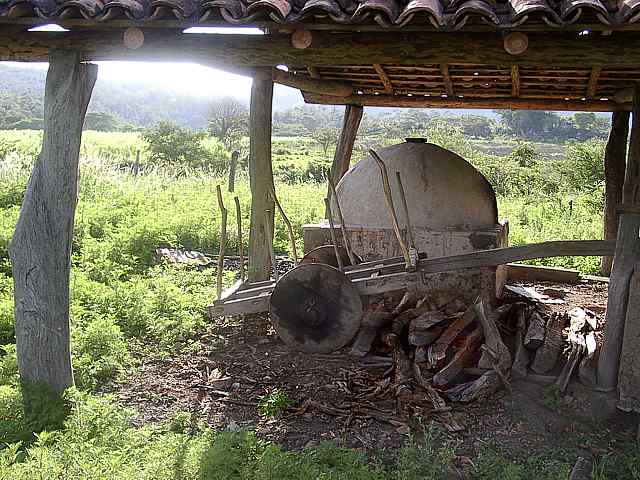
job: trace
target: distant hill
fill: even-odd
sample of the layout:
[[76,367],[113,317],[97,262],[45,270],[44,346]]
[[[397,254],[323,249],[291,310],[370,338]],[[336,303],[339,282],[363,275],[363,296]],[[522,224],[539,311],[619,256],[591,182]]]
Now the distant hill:
[[[96,84],[89,109],[94,118],[108,114],[118,122],[139,127],[147,127],[161,120],[170,120],[184,126],[195,128],[206,127],[212,99],[200,96],[190,95],[149,83],[116,82],[99,79]],[[44,86],[47,70],[0,64],[0,84],[3,88],[0,92],[0,129],[15,128],[40,128],[42,122]],[[274,110],[287,109],[303,103],[302,97],[297,91],[284,87],[277,86],[274,95]],[[245,100],[248,105],[249,98],[248,93]]]

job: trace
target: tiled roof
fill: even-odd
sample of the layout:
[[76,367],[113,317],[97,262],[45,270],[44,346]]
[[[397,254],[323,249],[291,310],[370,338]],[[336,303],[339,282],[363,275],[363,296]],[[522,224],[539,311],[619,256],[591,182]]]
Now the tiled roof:
[[419,25],[440,30],[454,30],[470,25],[482,25],[499,29],[535,25],[550,29],[579,25],[600,25],[604,28],[614,28],[634,23],[640,18],[640,0],[382,0],[0,0],[0,17],[27,17],[57,20],[79,18],[97,22],[106,22],[118,19],[141,21],[174,20],[188,24],[223,22],[231,24],[249,24],[257,22],[272,22],[286,24],[302,22],[314,22],[348,24],[375,24],[388,28]]

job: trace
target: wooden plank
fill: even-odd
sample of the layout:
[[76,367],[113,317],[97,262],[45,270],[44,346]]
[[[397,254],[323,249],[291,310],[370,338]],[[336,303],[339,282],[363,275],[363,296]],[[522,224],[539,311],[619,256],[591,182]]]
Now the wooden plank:
[[[617,246],[608,291],[608,299],[605,320],[606,325],[604,340],[598,363],[598,389],[605,391],[613,390],[617,384],[624,329],[625,325],[627,303],[629,295],[629,286],[635,265],[640,259],[640,213],[624,213],[620,215],[617,242]],[[636,206],[640,205],[640,88],[637,84],[634,89],[633,101],[634,105],[627,165],[623,190],[623,201],[625,205]]]
[[625,360],[620,365],[618,390],[619,396],[618,408],[627,411],[631,411],[640,412],[640,354],[640,320],[640,276],[640,262],[635,266],[629,289],[630,294],[628,302],[621,358]]
[[318,69],[314,66],[308,66],[307,69],[308,72],[311,77],[315,79],[320,79],[322,78],[318,71]]
[[[250,235],[249,242],[249,266],[247,276],[249,282],[268,280],[271,272],[270,248],[272,242],[274,202],[271,196],[271,188],[273,184],[273,176],[271,154],[272,111],[273,87],[272,74],[269,69],[254,77],[251,91],[249,128],[250,144],[249,169],[251,190],[252,194]],[[264,216],[267,209],[270,213],[269,220]]]
[[393,86],[390,79],[385,71],[383,66],[379,64],[373,64],[373,66],[378,75],[380,80],[383,84],[385,92],[391,95],[393,94]]
[[565,100],[561,98],[548,98],[549,91],[541,98],[526,98],[521,92],[521,98],[508,98],[509,93],[505,97],[495,96],[484,98],[469,98],[466,93],[464,97],[444,98],[436,95],[426,96],[419,92],[412,96],[402,95],[398,91],[395,96],[365,94],[346,97],[337,97],[308,93],[302,93],[306,103],[315,104],[344,105],[372,106],[377,107],[422,108],[439,108],[514,109],[543,110],[604,112],[615,111],[629,111],[632,107],[627,103],[617,103],[612,100],[585,100],[575,99]]
[[602,68],[601,66],[594,66],[591,70],[587,88],[586,93],[586,98],[595,98],[597,87],[598,82]]
[[512,97],[517,98],[520,96],[520,74],[518,65],[511,65],[511,73],[512,93],[511,92]]
[[269,310],[270,298],[270,293],[250,298],[245,298],[237,300],[229,300],[219,305],[215,304],[208,307],[208,316],[212,319],[221,316],[246,315],[270,311]]
[[[69,298],[69,282],[74,222],[78,191],[78,166],[83,124],[97,75],[97,66],[84,64],[79,51],[51,51],[44,95],[44,130],[41,150],[28,183],[17,224],[9,247],[15,291],[15,333],[18,368],[22,381],[47,387],[59,395],[74,384],[70,347]],[[28,416],[43,416],[42,410],[47,404],[39,388],[37,400],[30,389],[26,389],[23,393]]]
[[618,32],[611,36],[591,35],[586,39],[569,32],[530,33],[528,50],[519,56],[511,56],[504,50],[502,32],[345,32],[338,35],[334,32],[314,32],[312,46],[301,50],[291,45],[290,35],[276,33],[265,35],[182,34],[182,28],[145,28],[145,42],[138,50],[127,49],[122,41],[124,28],[99,30],[77,27],[68,32],[0,33],[0,60],[46,61],[49,48],[80,48],[86,60],[128,60],[197,62],[242,67],[271,67],[275,65],[362,65],[383,64],[416,65],[451,64],[522,65],[547,68],[551,65],[561,67],[590,68],[597,65],[612,67],[637,67],[640,62],[640,36],[633,32]]
[[449,72],[449,67],[446,63],[440,65],[440,68],[445,89],[446,92],[449,97],[454,97],[454,91],[453,84]]
[[518,264],[511,263],[507,265],[507,277],[509,280],[530,281],[549,281],[561,283],[569,283],[574,284],[579,282],[581,278],[578,270],[560,268],[558,267],[546,267],[542,266]]
[[[614,112],[611,121],[611,128],[605,150],[604,159],[605,181],[605,202],[603,218],[603,239],[610,240],[617,238],[619,216],[616,210],[622,201],[622,192],[625,174],[629,124],[629,112]],[[611,275],[613,256],[603,256],[601,264],[601,273],[606,276]]]

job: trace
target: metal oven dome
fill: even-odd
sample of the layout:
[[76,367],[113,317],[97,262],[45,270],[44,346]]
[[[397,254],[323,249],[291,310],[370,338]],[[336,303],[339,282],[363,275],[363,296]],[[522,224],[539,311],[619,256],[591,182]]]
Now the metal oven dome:
[[[404,222],[395,171],[400,171],[413,227],[440,230],[451,228],[465,230],[471,230],[495,226],[498,222],[497,204],[493,188],[482,174],[460,156],[436,145],[417,139],[412,139],[402,143],[378,150],[387,167],[395,206],[402,226]],[[346,225],[382,228],[391,228],[391,222],[385,203],[379,167],[370,156],[353,166],[343,177],[336,188]]]

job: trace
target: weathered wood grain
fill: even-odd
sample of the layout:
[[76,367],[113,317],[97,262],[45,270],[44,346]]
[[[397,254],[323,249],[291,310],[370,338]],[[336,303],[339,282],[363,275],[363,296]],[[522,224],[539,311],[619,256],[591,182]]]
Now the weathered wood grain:
[[621,361],[618,380],[619,408],[627,411],[631,411],[640,412],[640,355],[637,354],[640,352],[640,263],[636,263],[630,285],[629,296],[621,357],[624,361]]
[[[617,245],[609,286],[607,307],[605,319],[605,332],[604,341],[598,364],[598,389],[605,391],[613,390],[617,383],[625,322],[630,279],[635,265],[640,259],[640,213],[621,213],[619,223]],[[634,89],[633,102],[633,114],[627,164],[622,199],[624,204],[633,207],[640,206],[640,87],[636,85]],[[631,357],[623,361],[632,361]]]
[[[606,146],[604,158],[605,182],[605,201],[603,223],[603,239],[612,240],[617,238],[619,217],[616,209],[622,201],[622,192],[625,174],[629,124],[629,112],[613,112],[610,132]],[[603,256],[601,264],[601,273],[606,276],[611,275],[613,256]]]
[[[271,270],[270,249],[274,238],[268,233],[273,231],[273,221],[274,203],[271,197],[270,189],[273,184],[273,176],[271,156],[271,145],[273,84],[270,71],[255,77],[252,84],[250,106],[249,134],[250,138],[250,154],[249,163],[250,185],[252,194],[251,209],[251,219],[249,245],[249,265],[247,278],[251,282],[269,280]],[[265,215],[266,210],[270,210],[270,217],[267,222]]]
[[45,89],[44,112],[44,131],[42,148],[29,181],[17,224],[9,249],[12,265],[15,290],[15,327],[18,367],[22,382],[45,384],[59,394],[74,383],[70,350],[69,297],[69,281],[74,220],[78,189],[78,167],[82,130],[87,108],[97,76],[97,66],[81,63],[80,52],[53,50],[49,58],[49,67]]

